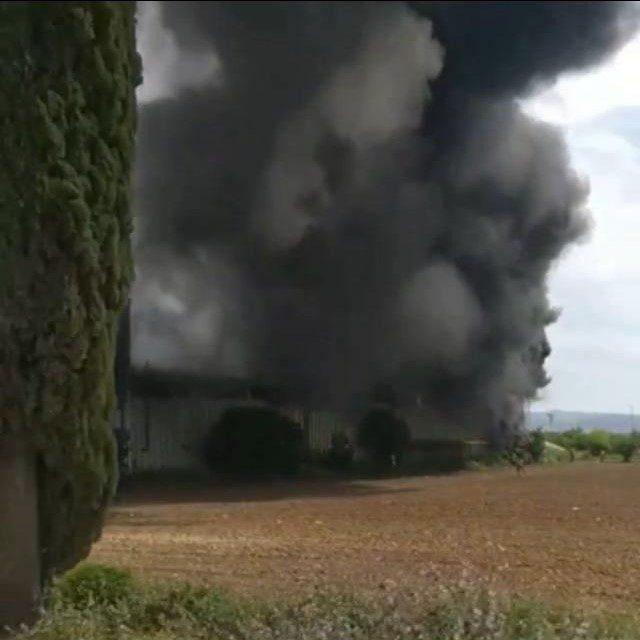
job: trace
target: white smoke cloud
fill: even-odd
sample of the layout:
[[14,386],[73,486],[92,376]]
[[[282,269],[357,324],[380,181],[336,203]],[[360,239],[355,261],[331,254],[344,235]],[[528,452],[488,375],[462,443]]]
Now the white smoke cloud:
[[137,36],[138,48],[144,63],[143,82],[137,93],[138,101],[142,104],[177,95],[182,89],[201,86],[212,82],[218,84],[222,84],[222,71],[220,62],[214,51],[191,52],[180,49],[172,32],[163,25],[160,2],[154,0],[138,1],[137,28]]
[[149,272],[143,267],[151,257],[146,255],[133,288],[133,332],[135,336],[132,355],[133,361],[140,364],[148,362],[157,368],[207,372],[215,360],[218,372],[228,375],[242,375],[246,373],[246,356],[242,343],[242,318],[235,298],[228,295],[231,290],[242,291],[241,281],[233,268],[218,255],[215,260],[205,253],[188,260],[157,249],[152,261],[154,272]]

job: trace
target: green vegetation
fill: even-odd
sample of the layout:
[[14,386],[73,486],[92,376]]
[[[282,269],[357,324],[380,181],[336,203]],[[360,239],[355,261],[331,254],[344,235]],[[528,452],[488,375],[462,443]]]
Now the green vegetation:
[[403,453],[407,450],[410,440],[410,432],[407,423],[391,409],[383,408],[377,408],[369,411],[362,419],[358,426],[357,443],[367,454],[372,463],[379,467],[385,467],[390,464],[394,457],[396,464],[400,464]]
[[576,458],[567,449],[548,440],[545,440],[545,444],[543,460],[544,463],[551,464],[570,462]]
[[625,462],[631,462],[640,447],[640,434],[635,430],[628,434],[611,434],[611,447],[613,452],[621,456],[622,460]]
[[603,460],[607,454],[613,453],[625,462],[631,462],[640,447],[640,435],[636,430],[628,434],[612,433],[602,430],[596,430],[585,432],[577,428],[564,432],[550,432],[544,433],[547,441],[564,448],[569,452],[572,461],[579,457],[596,457]]
[[611,442],[610,435],[608,432],[601,430],[592,430],[587,436],[587,447],[589,452],[593,457],[597,457],[603,460],[605,455],[611,450]]
[[565,448],[569,453],[572,462],[576,456],[576,451],[587,451],[587,435],[580,428],[574,429],[559,433],[553,433],[551,432],[546,434],[547,439],[557,445]]
[[281,474],[287,475],[296,473],[299,469],[302,458],[302,430],[297,423],[272,408],[259,406],[239,407],[228,408],[213,426],[205,448],[205,456],[208,464],[213,470],[242,475]]
[[116,606],[120,602],[130,600],[134,594],[134,582],[131,574],[127,571],[108,566],[93,564],[85,564],[71,570],[60,580],[54,593],[55,599],[64,605],[68,605],[78,609],[90,608],[95,606],[102,607]]
[[640,434],[635,430],[628,434],[612,433],[602,430],[593,430],[587,433],[578,427],[564,432],[545,432],[539,429],[530,432],[526,437],[520,436],[504,451],[500,459],[519,469],[523,468],[525,464],[538,463],[557,463],[585,459],[596,458],[603,462],[611,453],[618,457],[625,462],[631,462],[640,448]]
[[110,421],[114,404],[113,361],[117,318],[125,302],[132,273],[130,238],[129,184],[135,132],[135,85],[139,83],[140,65],[135,49],[134,2],[0,2],[0,61],[2,68],[0,100],[0,293],[0,433],[17,432],[28,438],[38,453],[42,560],[45,577],[72,565],[86,554],[101,529],[103,513],[115,486],[116,461]]
[[541,431],[535,431],[528,434],[516,433],[503,451],[503,457],[506,462],[512,466],[520,473],[527,464],[541,462],[544,451],[544,438]]
[[527,443],[527,447],[530,458],[533,463],[539,463],[543,461],[545,450],[545,435],[541,429],[538,429],[531,432]]
[[560,609],[533,602],[503,597],[484,587],[466,582],[428,594],[404,594],[386,586],[379,596],[363,598],[331,594],[319,594],[296,603],[249,604],[214,590],[181,584],[151,585],[132,581],[121,572],[102,567],[87,567],[64,578],[53,588],[48,609],[35,627],[16,636],[20,640],[176,640],[180,639],[255,640],[314,640],[320,638],[339,638],[345,640],[485,640],[559,640],[580,639],[640,640],[640,626],[637,620],[623,616],[598,617]]

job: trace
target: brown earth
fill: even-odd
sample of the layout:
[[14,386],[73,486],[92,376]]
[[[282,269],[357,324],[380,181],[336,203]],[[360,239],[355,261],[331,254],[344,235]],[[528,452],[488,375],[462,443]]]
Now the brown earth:
[[616,463],[577,463],[530,470],[521,478],[510,469],[445,476],[345,482],[321,480],[259,485],[207,486],[165,481],[135,485],[112,509],[102,540],[95,546],[90,560],[127,567],[145,578],[173,578],[226,587],[252,597],[298,597],[319,586],[353,590],[388,589],[426,589],[450,580],[486,580],[511,592],[563,602],[573,602],[619,609],[636,609],[640,602],[640,465]]

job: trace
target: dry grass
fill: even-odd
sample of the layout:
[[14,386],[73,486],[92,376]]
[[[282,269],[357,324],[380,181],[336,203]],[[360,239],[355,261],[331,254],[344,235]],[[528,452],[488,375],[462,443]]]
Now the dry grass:
[[90,560],[126,567],[141,577],[185,579],[193,583],[226,587],[244,595],[276,599],[299,598],[318,587],[367,591],[424,589],[459,579],[463,575],[506,588],[512,594],[611,609],[634,610],[640,603],[640,553],[637,546],[640,523],[640,465],[577,463],[569,465],[533,469],[521,478],[508,469],[451,476],[351,482],[307,481],[294,484],[246,485],[233,487],[150,483],[134,487],[112,510],[102,541],[95,546]]
[[477,583],[464,582],[429,593],[379,593],[373,598],[356,598],[335,593],[323,593],[291,603],[270,603],[241,600],[208,588],[173,583],[151,584],[133,581],[129,574],[104,566],[86,564],[61,579],[50,593],[49,606],[35,626],[17,633],[16,640],[370,640],[640,640],[640,619],[632,615],[602,615],[501,596]]

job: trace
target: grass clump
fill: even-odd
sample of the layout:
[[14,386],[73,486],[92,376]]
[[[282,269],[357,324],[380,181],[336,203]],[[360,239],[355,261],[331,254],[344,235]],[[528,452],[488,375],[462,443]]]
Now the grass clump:
[[36,625],[15,635],[16,640],[323,640],[640,640],[640,621],[630,616],[595,616],[551,607],[537,602],[501,596],[487,588],[469,583],[421,593],[386,590],[375,596],[358,597],[341,594],[319,593],[295,603],[247,603],[216,590],[184,584],[147,584],[136,581],[126,572],[101,566],[85,565],[60,580],[54,587],[46,610]]
[[86,564],[78,567],[69,572],[59,580],[53,594],[54,599],[62,607],[80,610],[95,607],[114,606],[121,602],[128,602],[132,600],[134,593],[134,580],[128,571],[98,564]]

